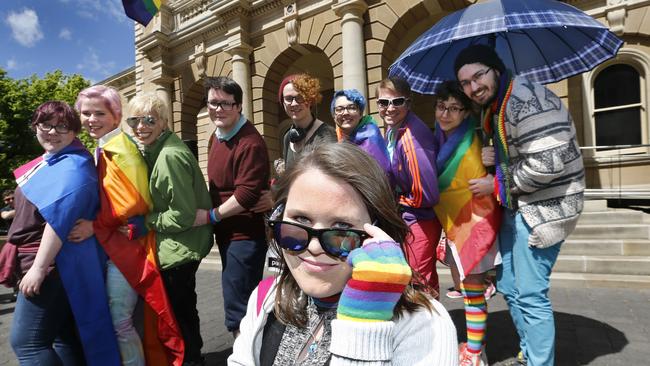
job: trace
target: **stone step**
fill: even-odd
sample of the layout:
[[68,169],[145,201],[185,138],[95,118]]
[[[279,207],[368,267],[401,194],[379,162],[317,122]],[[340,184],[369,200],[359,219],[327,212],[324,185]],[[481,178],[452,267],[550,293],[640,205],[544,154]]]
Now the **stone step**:
[[[554,269],[551,275],[551,286],[567,288],[597,288],[601,287],[616,288],[645,289],[650,289],[650,276],[640,275],[604,274],[582,273],[571,273],[561,272]],[[439,281],[441,284],[441,296],[444,296],[447,287],[451,286],[453,282],[449,268],[438,264]]]
[[577,273],[608,274],[635,275],[650,275],[650,257],[646,256],[594,256],[572,255],[560,255],[553,270],[554,272]]
[[555,286],[569,288],[598,288],[602,287],[615,288],[642,289],[650,289],[650,276],[636,275],[595,274],[589,273],[566,273],[554,271],[551,275],[551,286]]
[[613,256],[617,255],[622,256],[650,256],[650,240],[642,239],[614,239],[605,238],[601,239],[568,239],[562,246],[560,255],[609,255]]
[[623,239],[650,239],[650,225],[646,224],[606,224],[592,224],[588,225],[579,225],[569,237],[568,239],[608,238]]
[[607,211],[603,211],[583,212],[580,217],[578,222],[578,226],[600,224],[640,224],[644,223],[644,218],[645,214],[643,212],[631,210],[609,210]]

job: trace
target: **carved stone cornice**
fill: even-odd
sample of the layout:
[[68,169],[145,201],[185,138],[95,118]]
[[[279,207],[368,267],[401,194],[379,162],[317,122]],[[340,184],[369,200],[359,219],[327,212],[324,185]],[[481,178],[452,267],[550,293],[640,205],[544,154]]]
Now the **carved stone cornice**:
[[250,13],[251,17],[255,17],[282,6],[284,6],[284,1],[282,0],[273,0],[269,1],[264,1],[261,5],[256,7],[252,9]]
[[169,43],[169,37],[168,35],[158,31],[153,32],[148,34],[137,40],[136,41],[135,46],[136,50],[140,51],[144,54],[150,57],[149,54],[152,50],[161,48],[165,49]]

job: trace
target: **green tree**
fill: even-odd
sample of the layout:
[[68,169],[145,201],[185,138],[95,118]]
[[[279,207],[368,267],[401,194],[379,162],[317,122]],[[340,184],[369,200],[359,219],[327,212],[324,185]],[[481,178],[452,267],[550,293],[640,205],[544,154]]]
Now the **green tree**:
[[[46,74],[41,79],[36,75],[23,79],[13,79],[8,77],[5,71],[0,68],[0,189],[13,188],[14,184],[13,170],[43,152],[30,127],[30,123],[33,112],[43,102],[51,100],[61,100],[73,105],[80,90],[89,86],[91,84],[78,74],[65,75],[59,70]],[[79,137],[87,147],[92,148],[96,142],[83,131]]]

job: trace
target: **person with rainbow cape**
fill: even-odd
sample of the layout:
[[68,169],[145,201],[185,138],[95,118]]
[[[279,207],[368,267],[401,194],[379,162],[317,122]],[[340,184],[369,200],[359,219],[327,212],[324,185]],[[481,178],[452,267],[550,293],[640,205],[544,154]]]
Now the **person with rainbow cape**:
[[16,303],[10,337],[10,343],[21,365],[45,364],[80,365],[86,363],[92,365],[117,366],[121,364],[118,346],[112,324],[104,282],[105,255],[94,236],[73,244],[66,238],[78,218],[93,219],[99,205],[96,172],[91,155],[76,137],[81,128],[79,117],[67,103],[58,101],[48,101],[39,106],[33,114],[31,126],[46,153],[13,171],[18,185],[15,194],[16,216],[9,231],[8,241],[16,247],[16,258],[20,272],[19,292]]
[[[100,210],[95,221],[80,219],[68,238],[76,242],[90,236],[94,233],[109,257],[107,264],[107,287],[113,323],[119,344],[123,365],[170,365],[179,366],[183,364],[184,342],[168,299],[157,263],[155,232],[146,230],[143,216],[151,210],[152,202],[148,187],[148,172],[146,164],[135,143],[119,127],[122,116],[120,96],[115,89],[97,84],[79,92],[75,107],[79,111],[82,124],[92,138],[96,139],[99,145],[96,156],[97,171],[99,176]],[[133,315],[139,295],[144,301],[144,338],[142,342],[133,324]],[[124,226],[128,227],[127,232],[121,232]]]
[[486,272],[494,267],[498,260],[496,238],[501,219],[501,210],[490,190],[482,191],[475,184],[474,179],[485,177],[487,173],[481,161],[481,141],[476,132],[477,122],[471,115],[472,103],[463,92],[456,81],[448,81],[441,84],[436,91],[436,116],[435,137],[438,148],[437,157],[438,184],[440,199],[434,210],[446,234],[448,251],[445,260],[450,263],[452,271],[457,271],[461,281],[460,288],[464,298],[467,329],[467,343],[461,345],[459,360],[461,366],[482,366],[481,353],[484,340],[487,321],[487,303],[484,295]]

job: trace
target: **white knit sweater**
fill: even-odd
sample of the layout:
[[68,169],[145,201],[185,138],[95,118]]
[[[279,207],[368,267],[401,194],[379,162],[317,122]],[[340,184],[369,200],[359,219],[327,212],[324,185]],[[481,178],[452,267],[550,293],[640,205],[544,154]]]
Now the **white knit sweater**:
[[[405,313],[396,321],[366,323],[337,320],[332,321],[332,342],[330,348],[332,355],[330,366],[343,365],[395,365],[414,366],[418,365],[453,366],[458,365],[458,347],[455,328],[447,312],[439,302],[431,300],[435,312],[423,310],[411,314]],[[241,335],[236,339],[233,349],[233,353],[228,359],[228,366],[243,365],[250,366],[259,365],[263,331],[269,313],[273,311],[275,296],[275,284],[265,298],[262,310],[257,315],[257,288],[249,299],[247,312],[240,325]]]
[[575,128],[570,114],[557,95],[545,87],[522,77],[516,77],[510,98],[506,107],[506,130],[510,161],[509,171],[516,186],[513,191],[517,194],[518,209],[527,224],[532,230],[529,240],[529,246],[545,248],[563,241],[574,229],[583,208],[583,194],[585,187],[585,176],[582,157],[577,142]]

